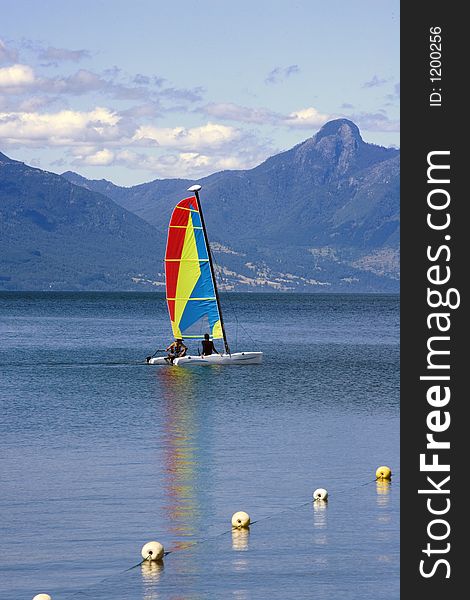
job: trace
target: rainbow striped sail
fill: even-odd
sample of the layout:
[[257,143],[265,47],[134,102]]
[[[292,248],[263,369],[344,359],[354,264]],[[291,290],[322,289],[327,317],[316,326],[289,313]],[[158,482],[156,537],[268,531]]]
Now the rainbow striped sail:
[[166,297],[174,338],[184,338],[203,339],[205,333],[209,333],[210,337],[216,339],[223,338],[221,320],[216,297],[215,287],[210,268],[208,250],[196,197],[193,196],[180,201],[173,211],[169,226],[165,260],[166,288]]

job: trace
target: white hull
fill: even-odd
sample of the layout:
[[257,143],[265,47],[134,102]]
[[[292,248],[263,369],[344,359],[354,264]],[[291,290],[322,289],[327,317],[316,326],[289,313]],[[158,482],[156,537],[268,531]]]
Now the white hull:
[[[239,352],[231,354],[215,354],[208,356],[188,355],[174,359],[173,365],[182,367],[193,366],[228,365],[262,364],[263,352]],[[171,365],[170,361],[165,360],[165,357],[156,357],[149,360],[147,364],[156,365]]]

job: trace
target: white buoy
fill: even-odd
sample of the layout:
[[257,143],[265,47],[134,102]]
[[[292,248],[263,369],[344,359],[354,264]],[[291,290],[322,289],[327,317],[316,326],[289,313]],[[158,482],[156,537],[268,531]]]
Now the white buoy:
[[313,493],[313,497],[314,501],[321,501],[326,502],[328,498],[328,493],[326,489],[322,488],[317,488]]
[[157,561],[162,559],[164,555],[164,548],[162,544],[157,541],[150,541],[143,546],[141,552],[142,557],[144,560]]
[[245,528],[249,526],[250,524],[250,517],[247,512],[241,511],[237,511],[239,512],[233,513],[231,521],[232,527],[239,528]]
[[48,594],[44,593],[40,593],[40,594],[35,595],[33,599],[31,600],[52,600],[51,596]]

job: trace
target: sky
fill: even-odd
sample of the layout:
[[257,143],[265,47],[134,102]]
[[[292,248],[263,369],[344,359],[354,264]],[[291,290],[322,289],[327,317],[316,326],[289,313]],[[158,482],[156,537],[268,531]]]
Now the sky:
[[70,169],[90,179],[107,179],[119,185],[130,186],[155,179],[179,177],[195,179],[226,169],[248,169],[314,135],[326,121],[344,116],[357,124],[365,141],[385,146],[399,147],[399,0],[238,0],[232,3],[225,0],[67,0],[0,0],[0,151],[10,157],[57,174]]

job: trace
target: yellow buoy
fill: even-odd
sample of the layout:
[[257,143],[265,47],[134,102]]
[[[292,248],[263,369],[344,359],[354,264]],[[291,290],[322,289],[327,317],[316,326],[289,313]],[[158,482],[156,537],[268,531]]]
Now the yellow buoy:
[[328,493],[326,489],[322,488],[317,488],[313,493],[313,497],[314,501],[319,501],[326,502],[328,499]]
[[246,512],[242,511],[237,511],[239,512],[234,513],[231,520],[232,526],[232,527],[239,528],[245,528],[249,526],[250,524],[250,517]]
[[157,541],[150,541],[143,546],[141,551],[142,559],[152,561],[157,561],[162,559],[164,555],[164,548],[162,544]]
[[31,600],[52,600],[51,596],[48,594],[44,593],[41,593],[34,596],[35,597]]
[[380,466],[376,471],[376,479],[379,480],[390,480],[392,475],[392,472],[390,468],[386,466]]

